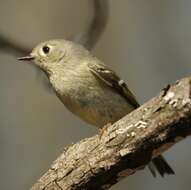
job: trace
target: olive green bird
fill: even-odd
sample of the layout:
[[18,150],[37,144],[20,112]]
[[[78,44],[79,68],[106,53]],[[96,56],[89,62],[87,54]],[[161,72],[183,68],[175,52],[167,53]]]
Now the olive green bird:
[[[71,112],[79,117],[86,122],[99,128],[101,128],[106,124],[115,122],[140,106],[135,97],[129,89],[124,81],[120,79],[116,73],[94,56],[90,52],[80,45],[66,40],[51,40],[39,44],[28,56],[19,58],[19,60],[33,61],[33,63],[39,67],[47,75],[52,86],[56,94],[62,102]],[[174,172],[162,156],[158,156],[151,161],[153,162],[149,164],[149,168],[154,176],[156,176],[156,169],[162,177],[165,174],[174,174]]]

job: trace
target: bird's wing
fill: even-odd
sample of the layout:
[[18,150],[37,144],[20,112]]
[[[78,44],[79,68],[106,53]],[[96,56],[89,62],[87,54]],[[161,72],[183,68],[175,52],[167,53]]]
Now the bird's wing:
[[94,75],[100,79],[106,84],[112,88],[125,98],[131,105],[135,108],[139,107],[139,104],[136,99],[132,92],[129,90],[127,85],[124,81],[119,78],[117,74],[108,67],[105,65],[101,63],[89,63],[88,66],[90,70]]

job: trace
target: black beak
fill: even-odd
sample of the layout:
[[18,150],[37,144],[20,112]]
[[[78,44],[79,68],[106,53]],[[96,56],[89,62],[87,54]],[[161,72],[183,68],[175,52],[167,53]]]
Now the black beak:
[[19,61],[29,61],[34,60],[34,56],[30,55],[27,56],[18,58]]

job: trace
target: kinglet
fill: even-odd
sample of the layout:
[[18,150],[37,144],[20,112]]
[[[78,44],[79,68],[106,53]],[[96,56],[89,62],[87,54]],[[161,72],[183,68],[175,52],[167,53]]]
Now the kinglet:
[[[115,122],[139,106],[139,104],[135,97],[129,89],[124,81],[120,79],[116,73],[94,56],[90,52],[80,45],[66,40],[52,40],[41,43],[33,49],[33,50],[29,56],[19,58],[19,60],[33,61],[40,69],[46,73],[56,94],[66,107],[73,113],[88,123],[101,128],[106,124]],[[162,177],[165,174],[174,174],[174,172],[162,156],[158,156],[151,161],[153,162],[149,164],[149,168],[154,176],[156,175],[156,168]]]

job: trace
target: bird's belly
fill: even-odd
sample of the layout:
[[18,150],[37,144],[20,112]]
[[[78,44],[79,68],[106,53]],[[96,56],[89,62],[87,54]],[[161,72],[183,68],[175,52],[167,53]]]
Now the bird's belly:
[[[83,96],[79,95],[75,97],[69,97],[70,100],[64,101],[63,102],[68,109],[83,120],[88,123],[96,126],[100,128],[109,123],[113,123],[121,118],[133,110],[133,107],[127,103],[127,102],[124,98],[117,94],[113,93],[110,94],[110,96],[105,96],[105,94],[101,95],[100,93],[92,95],[93,94],[84,94]],[[66,100],[65,97],[64,100]]]
[[60,77],[57,81],[57,78],[52,78],[51,82],[54,88],[57,95],[63,103],[71,112],[79,117],[83,120],[90,124],[94,125],[100,128],[109,123],[113,123],[121,118],[133,110],[133,106],[128,103],[126,99],[117,92],[110,87],[101,82],[95,78],[87,75],[88,81],[81,77],[83,76],[69,78],[69,76],[64,80],[60,82]]

